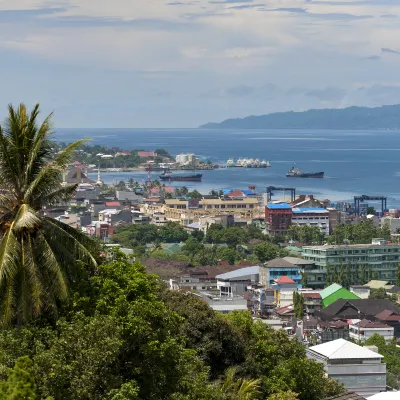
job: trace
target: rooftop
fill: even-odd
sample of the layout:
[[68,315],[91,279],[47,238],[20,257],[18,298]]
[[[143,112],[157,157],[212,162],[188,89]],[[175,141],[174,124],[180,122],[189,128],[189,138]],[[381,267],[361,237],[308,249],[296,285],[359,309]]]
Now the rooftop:
[[346,359],[372,359],[383,358],[383,356],[366,348],[345,340],[343,339],[338,339],[332,341],[311,347],[309,349],[311,352],[319,354],[331,360]]
[[294,214],[305,214],[309,213],[320,214],[327,214],[329,213],[326,209],[322,208],[293,208],[292,210]]
[[296,282],[289,277],[287,276],[283,276],[278,279],[274,281],[278,284],[296,284]]
[[314,263],[310,261],[302,259],[303,258],[293,257],[287,256],[282,259],[294,265],[300,266],[303,265],[309,265]]
[[385,244],[360,244],[338,245],[331,245],[309,246],[304,246],[303,249],[318,250],[322,251],[326,250],[343,249],[353,249],[360,248],[381,247],[400,247],[400,244],[394,243],[387,243]]
[[400,315],[395,312],[386,309],[386,310],[383,311],[375,315],[376,318],[383,321],[400,321]]
[[321,294],[319,293],[311,293],[303,292],[302,295],[304,298],[321,299]]
[[269,209],[289,209],[293,208],[287,203],[272,204],[274,203],[270,204],[269,203],[266,207]]
[[283,258],[277,258],[271,260],[266,263],[266,267],[269,268],[296,268],[297,266],[287,260]]
[[245,276],[259,274],[259,266],[249,266],[251,267],[247,267],[234,270],[233,271],[218,275],[215,277],[218,279],[224,280],[233,279]]
[[340,284],[334,283],[329,286],[321,291],[320,294],[322,299],[324,299],[342,288],[342,287]]
[[363,397],[353,392],[346,392],[341,394],[326,398],[322,399],[325,400],[366,400],[365,397]]

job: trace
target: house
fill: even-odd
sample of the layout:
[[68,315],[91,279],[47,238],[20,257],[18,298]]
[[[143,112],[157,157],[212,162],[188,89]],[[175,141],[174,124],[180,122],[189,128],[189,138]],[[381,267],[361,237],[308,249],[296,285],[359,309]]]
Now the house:
[[302,278],[301,271],[301,267],[298,266],[290,262],[283,258],[277,258],[267,262],[263,267],[260,267],[260,283],[267,287],[274,284],[275,280],[276,280],[283,276],[287,276],[298,284],[300,284]]
[[321,291],[320,293],[322,300],[322,307],[326,307],[333,303],[339,299],[359,299],[359,297],[353,293],[348,290],[344,288],[340,285],[336,283],[334,283]]
[[272,315],[276,306],[275,305],[274,289],[270,288],[253,288],[249,290],[252,294],[251,302],[252,310],[254,314],[260,317],[267,317]]
[[311,347],[306,350],[307,357],[323,364],[325,370],[328,377],[334,379],[343,384],[345,388],[358,394],[364,396],[370,396],[377,393],[386,391],[386,364],[382,363],[383,356],[367,347],[363,347],[343,339],[336,340]]
[[320,293],[306,292],[301,292],[302,298],[303,296],[304,302],[305,312],[308,314],[314,314],[316,310],[320,310],[322,307],[322,300],[321,295]]
[[368,299],[370,295],[370,290],[369,286],[361,285],[351,285],[350,288],[350,292],[354,293],[357,296],[361,299]]
[[232,297],[235,295],[241,295],[247,291],[247,287],[252,284],[259,282],[259,266],[252,266],[248,267],[237,269],[233,271],[222,274],[216,276],[217,282],[217,287],[220,292],[220,296],[225,296]]
[[400,337],[400,315],[399,311],[387,310],[387,309],[375,315],[375,320],[386,324],[394,328],[394,335],[396,338]]
[[118,201],[109,201],[105,202],[105,209],[121,209],[121,203]]
[[280,318],[285,321],[290,321],[294,316],[294,308],[293,304],[289,304],[289,305],[275,309],[275,314]]
[[152,151],[138,151],[138,156],[141,158],[150,158],[157,157],[157,153],[156,153]]
[[384,337],[386,341],[392,340],[394,337],[394,328],[382,322],[374,321],[364,319],[362,320],[353,320],[349,325],[349,330],[350,338],[356,341],[366,342],[366,341],[375,334],[378,334]]
[[275,302],[278,307],[284,307],[293,304],[293,294],[298,288],[298,284],[293,280],[287,276],[282,276],[274,281],[274,285],[271,286],[274,290]]

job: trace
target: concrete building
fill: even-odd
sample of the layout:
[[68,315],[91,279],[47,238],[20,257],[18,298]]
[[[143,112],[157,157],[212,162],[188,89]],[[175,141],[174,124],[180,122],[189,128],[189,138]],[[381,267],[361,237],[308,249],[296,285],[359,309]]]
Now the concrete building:
[[381,227],[383,227],[386,225],[389,227],[390,231],[392,234],[399,233],[400,231],[400,218],[396,218],[391,216],[385,216],[381,218],[380,223]]
[[347,390],[353,391],[362,396],[369,396],[381,392],[386,391],[386,364],[382,363],[383,356],[376,352],[343,339],[338,339],[333,341],[308,348],[306,351],[308,357],[317,361],[323,364],[328,377],[334,379],[343,384]]
[[143,196],[142,194],[138,194],[133,191],[116,191],[116,198],[120,201],[128,201],[132,203],[133,204],[142,204],[143,202]]
[[303,247],[303,258],[314,263],[316,267],[312,272],[323,288],[326,276],[326,265],[329,264],[331,268],[335,267],[340,269],[341,264],[350,266],[353,272],[356,267],[360,269],[362,265],[366,265],[367,271],[370,268],[378,273],[378,279],[387,280],[394,284],[396,280],[397,267],[400,262],[400,244],[379,244],[338,245],[310,246]]
[[287,276],[283,276],[275,280],[274,284],[272,287],[274,290],[275,304],[276,302],[277,307],[283,308],[289,306],[293,304],[293,293],[297,290],[299,285],[293,280]]
[[225,214],[224,215],[208,216],[200,217],[199,220],[199,230],[200,230],[206,234],[210,226],[215,224],[216,225],[220,225],[224,228],[227,228],[233,226],[235,221],[234,220],[234,215]]
[[322,299],[320,293],[312,292],[301,292],[302,297],[303,296],[304,300],[304,304],[305,312],[309,315],[313,315],[316,311],[321,309],[322,307]]
[[286,203],[280,203],[278,204],[268,204],[265,208],[265,216],[266,228],[267,234],[272,235],[285,235],[291,225],[292,221],[292,209],[290,205]]
[[228,297],[223,297],[215,296],[215,294],[206,292],[204,293],[198,292],[196,295],[206,301],[213,310],[220,313],[225,314],[229,313],[233,311],[241,311],[248,310],[247,300],[246,300],[241,296],[236,296],[236,295]]
[[356,341],[366,342],[366,341],[375,334],[380,335],[384,337],[386,341],[392,340],[394,337],[394,329],[393,327],[381,322],[367,320],[366,318],[362,320],[353,320],[349,325],[349,330],[350,338]]
[[321,208],[292,208],[292,225],[318,227],[325,236],[329,235],[329,211],[325,209]]
[[350,288],[350,292],[354,293],[356,295],[361,299],[368,299],[370,294],[370,289],[368,286],[364,285],[351,285]]
[[354,299],[359,299],[359,297],[345,288],[338,284],[334,283],[321,291],[320,293],[322,301],[322,307],[326,307],[340,299],[345,299],[349,300]]
[[259,266],[251,266],[249,267],[241,268],[227,273],[221,274],[216,276],[217,282],[217,288],[220,292],[220,296],[231,297],[244,294],[247,290],[248,286],[259,282]]
[[124,223],[131,224],[132,222],[132,214],[130,209],[119,210],[113,209],[107,209],[109,210],[104,210],[100,212],[99,213],[99,221],[101,222],[105,222],[111,225],[115,225],[117,223]]
[[263,286],[268,287],[274,284],[276,280],[283,276],[287,276],[298,284],[300,284],[302,278],[301,271],[301,267],[298,266],[288,261],[283,258],[279,258],[268,261],[263,267],[260,267],[260,282]]

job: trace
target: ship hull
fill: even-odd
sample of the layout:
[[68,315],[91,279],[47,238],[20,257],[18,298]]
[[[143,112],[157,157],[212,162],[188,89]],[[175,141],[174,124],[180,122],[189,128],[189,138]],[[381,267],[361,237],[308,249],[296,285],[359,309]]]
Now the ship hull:
[[198,175],[188,176],[181,176],[177,175],[177,176],[172,175],[170,176],[166,176],[160,175],[159,178],[163,181],[186,181],[197,182],[201,182],[202,178],[202,174],[196,174]]
[[295,175],[290,174],[286,174],[286,177],[293,178],[315,178],[320,179],[324,178],[324,172],[318,172],[316,173],[303,173]]

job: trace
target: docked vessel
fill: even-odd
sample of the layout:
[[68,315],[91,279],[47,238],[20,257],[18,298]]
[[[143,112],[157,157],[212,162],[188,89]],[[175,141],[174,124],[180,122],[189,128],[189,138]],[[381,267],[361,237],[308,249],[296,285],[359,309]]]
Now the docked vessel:
[[255,159],[249,158],[240,158],[235,162],[233,158],[230,158],[227,162],[226,166],[228,167],[232,167],[253,168],[266,168],[271,167],[271,164],[267,161],[263,160],[261,161],[257,158]]
[[302,178],[324,178],[324,172],[304,172],[295,167],[292,167],[288,172],[285,177]]
[[175,175],[173,174],[169,171],[164,171],[163,174],[159,175],[159,178],[163,181],[188,181],[201,182],[202,178],[202,174],[191,174]]
[[227,167],[235,167],[236,165],[235,161],[231,158],[232,159],[228,159],[227,163]]

